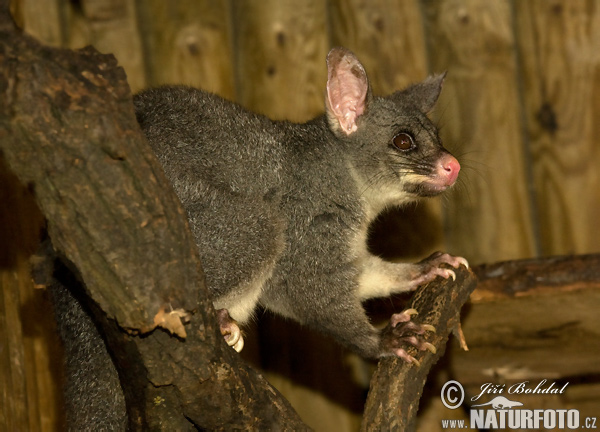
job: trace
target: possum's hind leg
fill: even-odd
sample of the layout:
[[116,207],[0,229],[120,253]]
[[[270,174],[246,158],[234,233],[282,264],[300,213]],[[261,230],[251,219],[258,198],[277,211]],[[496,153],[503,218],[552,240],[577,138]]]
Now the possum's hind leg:
[[212,294],[215,307],[218,311],[221,330],[228,344],[239,351],[243,346],[243,339],[237,323],[241,325],[248,321],[251,317],[284,247],[284,225],[274,205],[265,198],[224,193],[220,191],[212,194],[214,199],[185,205],[193,233],[194,233],[206,279],[207,287]]

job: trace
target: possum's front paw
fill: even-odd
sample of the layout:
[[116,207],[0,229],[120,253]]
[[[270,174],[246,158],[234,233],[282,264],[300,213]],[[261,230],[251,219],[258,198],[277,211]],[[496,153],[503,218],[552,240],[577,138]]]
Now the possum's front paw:
[[221,334],[224,336],[225,340],[229,346],[233,347],[234,351],[240,352],[243,348],[244,344],[244,340],[240,329],[235,320],[231,318],[227,309],[220,309],[216,311]]
[[451,269],[439,267],[443,264],[447,264],[455,268],[459,268],[462,265],[469,269],[469,264],[465,258],[453,256],[446,253],[438,252],[433,253],[433,254],[416,264],[416,270],[415,274],[411,280],[411,288],[415,289],[419,286],[429,282],[439,276],[447,279],[451,276],[454,281],[456,278],[456,273]]
[[409,363],[420,364],[413,356],[409,355],[403,346],[411,345],[422,351],[427,349],[435,354],[436,350],[433,345],[423,340],[423,335],[428,331],[435,332],[435,327],[426,324],[422,325],[411,322],[411,317],[418,312],[414,309],[408,309],[400,313],[392,315],[390,322],[382,331],[381,335],[380,350],[380,357],[390,356],[394,355]]

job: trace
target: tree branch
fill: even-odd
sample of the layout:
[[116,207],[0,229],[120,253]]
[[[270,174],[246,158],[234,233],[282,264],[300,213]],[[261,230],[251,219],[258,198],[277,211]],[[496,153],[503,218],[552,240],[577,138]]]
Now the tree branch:
[[380,361],[371,382],[362,422],[361,431],[382,430],[397,431],[414,430],[419,401],[428,375],[432,367],[443,355],[450,332],[460,327],[460,311],[477,284],[477,280],[472,271],[461,267],[456,273],[457,281],[437,279],[417,290],[406,308],[414,308],[420,313],[413,321],[420,324],[430,324],[436,328],[436,332],[425,335],[427,341],[435,346],[437,353],[417,352],[415,348],[409,348],[408,353],[421,362],[420,366],[409,364],[398,358],[385,358]]
[[[137,125],[126,77],[113,56],[100,54],[91,48],[76,51],[48,48],[2,24],[0,28],[0,148],[10,168],[24,184],[32,185],[39,206],[47,220],[49,235],[58,254],[82,282],[81,288],[96,306],[94,315],[102,327],[122,378],[126,376],[125,392],[139,399],[136,404],[127,401],[131,430],[170,428],[173,423],[211,429],[307,429],[287,402],[259,375],[244,364],[224,342],[217,325],[213,308],[206,289],[196,247],[183,210]],[[170,412],[156,409],[160,401],[172,402]],[[182,334],[179,318],[182,314],[190,319]],[[5,8],[0,11],[0,23],[8,22]],[[136,368],[126,368],[132,361],[136,362]],[[174,337],[168,332],[177,332],[181,337]]]
[[586,255],[571,255],[509,261],[480,265],[474,269],[480,281],[479,288],[471,299],[475,302],[491,301],[513,297],[522,297],[530,295],[553,294],[592,287],[598,284],[600,280],[600,254],[590,254]]

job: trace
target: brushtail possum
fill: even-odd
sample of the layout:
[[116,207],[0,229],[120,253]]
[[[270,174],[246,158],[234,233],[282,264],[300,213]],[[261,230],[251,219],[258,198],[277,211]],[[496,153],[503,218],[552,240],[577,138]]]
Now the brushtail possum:
[[417,264],[388,263],[367,251],[368,226],[385,207],[402,205],[416,199],[438,195],[455,183],[460,169],[458,161],[442,146],[436,128],[426,115],[433,107],[441,90],[444,75],[438,75],[386,97],[373,96],[364,68],[353,53],[343,48],[332,48],[327,58],[326,113],[304,124],[270,120],[214,95],[184,86],[168,86],[144,91],[134,97],[137,119],[187,212],[200,253],[208,287],[213,296],[222,330],[230,344],[241,350],[242,340],[236,322],[243,324],[251,317],[257,305],[323,332],[363,356],[371,358],[394,355],[413,361],[403,348],[407,342],[421,349],[432,348],[420,338],[409,337],[430,329],[410,322],[411,310],[393,315],[387,328],[381,331],[372,326],[360,302],[412,289],[439,276],[447,278],[455,275],[451,269],[439,267],[444,263],[456,268],[467,263],[463,258],[437,253]]

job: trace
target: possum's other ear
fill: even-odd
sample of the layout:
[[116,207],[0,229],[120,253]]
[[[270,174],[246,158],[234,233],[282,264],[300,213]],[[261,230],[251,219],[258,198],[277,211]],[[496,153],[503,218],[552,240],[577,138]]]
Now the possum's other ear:
[[350,135],[357,130],[357,120],[366,110],[370,92],[368,79],[364,67],[353,53],[345,48],[338,47],[332,49],[327,56],[328,77],[327,86],[326,109],[330,128],[335,132],[343,131],[346,135]]
[[446,74],[446,71],[445,73],[430,76],[423,81],[417,84],[415,84],[402,91],[395,93],[394,97],[408,101],[423,113],[429,113],[435,105],[439,97]]

